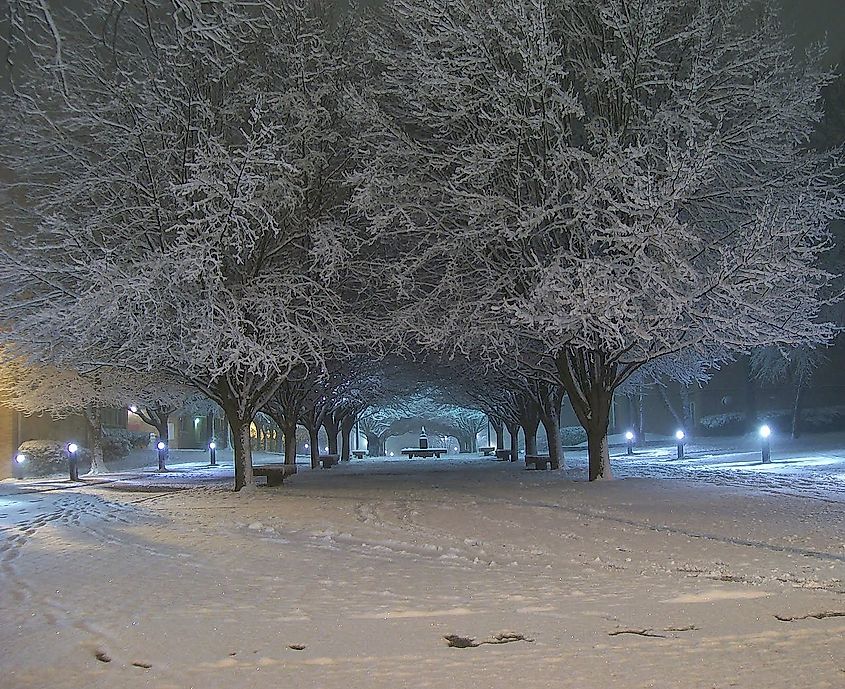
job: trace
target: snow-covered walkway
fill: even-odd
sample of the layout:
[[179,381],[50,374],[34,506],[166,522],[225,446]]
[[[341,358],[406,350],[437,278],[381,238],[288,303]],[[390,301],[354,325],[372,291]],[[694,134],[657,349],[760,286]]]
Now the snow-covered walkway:
[[[162,476],[133,472],[70,488],[64,480],[0,482],[0,648],[2,689],[223,688],[573,687],[782,688],[845,687],[845,454],[829,449],[774,454],[775,464],[762,468],[751,455],[727,453],[723,448],[692,448],[683,463],[656,447],[614,462],[618,481],[590,484],[553,472],[528,471],[515,463],[468,457],[419,461],[359,461],[327,471],[302,469],[281,487],[240,494],[229,492],[231,466],[211,470],[199,461]],[[568,453],[569,476],[583,476],[583,452]]]

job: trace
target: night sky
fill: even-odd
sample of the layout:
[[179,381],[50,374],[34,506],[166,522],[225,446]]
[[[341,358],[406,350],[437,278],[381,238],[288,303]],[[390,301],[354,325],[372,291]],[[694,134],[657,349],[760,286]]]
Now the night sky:
[[825,40],[830,47],[831,62],[845,63],[843,56],[845,52],[845,0],[782,0],[784,29],[794,34],[799,45],[804,45],[814,41]]

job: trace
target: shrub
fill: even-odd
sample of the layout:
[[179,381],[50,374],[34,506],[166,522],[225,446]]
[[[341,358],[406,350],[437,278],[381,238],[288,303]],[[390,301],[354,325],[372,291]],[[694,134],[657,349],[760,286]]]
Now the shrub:
[[24,454],[27,458],[25,464],[16,469],[21,475],[32,476],[47,476],[60,473],[67,473],[68,465],[64,442],[49,440],[30,440],[24,442],[19,446],[17,454]]
[[561,428],[561,434],[562,444],[565,446],[572,446],[579,445],[587,441],[587,435],[585,430],[580,426],[571,426]]
[[127,455],[131,450],[142,449],[146,448],[149,444],[149,433],[135,432],[117,428],[104,429],[103,436],[103,450],[104,460],[108,461],[121,458]]
[[[845,423],[845,406],[830,406],[806,409],[802,411],[802,430],[809,432],[823,432],[840,430]],[[701,417],[699,422],[703,431],[715,435],[740,435],[748,431],[745,415],[739,412],[721,414]],[[792,411],[788,409],[761,411],[758,418],[783,431],[790,428],[792,420]]]

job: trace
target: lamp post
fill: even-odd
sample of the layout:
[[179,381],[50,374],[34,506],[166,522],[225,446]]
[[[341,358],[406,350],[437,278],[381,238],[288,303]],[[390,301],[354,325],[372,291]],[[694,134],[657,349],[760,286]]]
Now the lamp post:
[[167,471],[166,465],[167,445],[166,443],[160,440],[156,445],[157,451],[158,465],[158,470],[162,472]]
[[635,436],[633,432],[629,430],[625,434],[626,443],[627,447],[627,455],[633,455],[633,444]]
[[214,466],[217,462],[216,461],[216,443],[213,441],[208,444],[209,450],[209,455],[210,465]]
[[768,425],[762,425],[759,430],[761,441],[762,463],[771,463],[770,450],[770,440],[771,430]]
[[68,458],[69,481],[79,481],[78,468],[78,445],[75,443],[69,443],[66,447]]
[[684,459],[684,450],[685,432],[680,429],[676,431],[675,435],[677,442],[677,459]]

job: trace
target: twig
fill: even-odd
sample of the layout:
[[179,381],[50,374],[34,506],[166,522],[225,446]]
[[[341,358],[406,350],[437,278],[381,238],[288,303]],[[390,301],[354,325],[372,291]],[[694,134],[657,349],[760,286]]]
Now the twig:
[[775,614],[774,616],[778,621],[788,622],[812,618],[813,619],[822,619],[838,617],[845,617],[845,612],[837,611],[822,611],[824,612],[810,613],[800,616],[786,616]]

